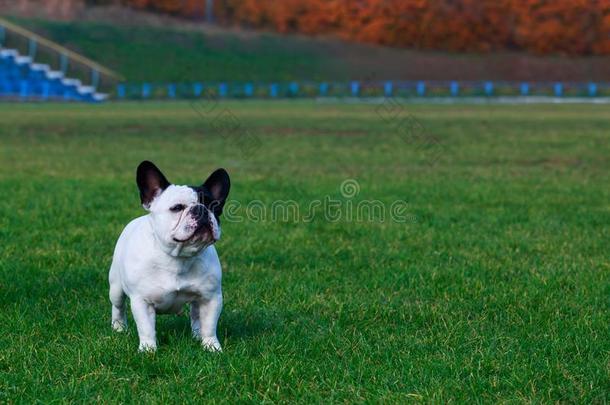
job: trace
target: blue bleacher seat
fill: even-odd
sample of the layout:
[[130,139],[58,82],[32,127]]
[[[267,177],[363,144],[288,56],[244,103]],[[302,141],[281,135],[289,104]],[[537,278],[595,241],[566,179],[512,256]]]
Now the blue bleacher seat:
[[60,72],[52,71],[48,65],[34,63],[29,57],[22,56],[16,51],[12,49],[0,49],[0,99],[43,100],[59,100],[89,102],[95,102],[105,100],[105,95],[97,93],[94,88],[82,84],[79,80],[64,78]]

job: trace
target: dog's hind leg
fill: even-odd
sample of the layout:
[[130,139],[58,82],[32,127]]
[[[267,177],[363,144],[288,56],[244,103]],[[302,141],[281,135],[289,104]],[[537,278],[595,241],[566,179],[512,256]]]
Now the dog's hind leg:
[[192,336],[196,339],[201,339],[201,328],[199,303],[195,301],[196,302],[191,302],[190,311],[190,318],[191,322]]
[[125,331],[127,327],[127,319],[125,309],[125,300],[126,296],[122,288],[118,272],[113,266],[110,271],[109,276],[109,283],[110,285],[109,296],[112,306],[112,316],[111,325],[114,330],[120,332]]

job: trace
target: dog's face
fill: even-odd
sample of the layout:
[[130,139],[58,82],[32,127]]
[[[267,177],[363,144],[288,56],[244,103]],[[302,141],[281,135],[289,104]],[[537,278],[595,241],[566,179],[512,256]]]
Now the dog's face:
[[170,184],[164,175],[152,162],[144,161],[137,168],[137,182],[143,207],[150,212],[152,226],[156,237],[165,250],[176,256],[191,256],[217,241],[220,237],[220,216],[230,188],[230,179],[225,169],[219,169],[212,173],[206,181],[200,186],[182,186]]

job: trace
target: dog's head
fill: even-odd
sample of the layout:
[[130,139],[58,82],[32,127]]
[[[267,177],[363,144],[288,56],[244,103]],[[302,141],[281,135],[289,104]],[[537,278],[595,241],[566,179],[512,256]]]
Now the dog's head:
[[220,216],[230,189],[230,179],[228,173],[223,169],[216,169],[201,186],[184,186],[171,184],[162,173],[152,162],[144,161],[137,167],[137,182],[143,207],[150,212],[151,222],[156,238],[168,252],[181,256],[191,256],[220,239]]

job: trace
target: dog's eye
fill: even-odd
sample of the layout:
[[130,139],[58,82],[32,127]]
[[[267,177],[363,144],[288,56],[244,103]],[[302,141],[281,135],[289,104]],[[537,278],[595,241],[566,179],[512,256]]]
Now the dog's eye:
[[179,212],[185,209],[186,207],[185,205],[181,204],[176,204],[170,208],[170,211],[175,212]]

